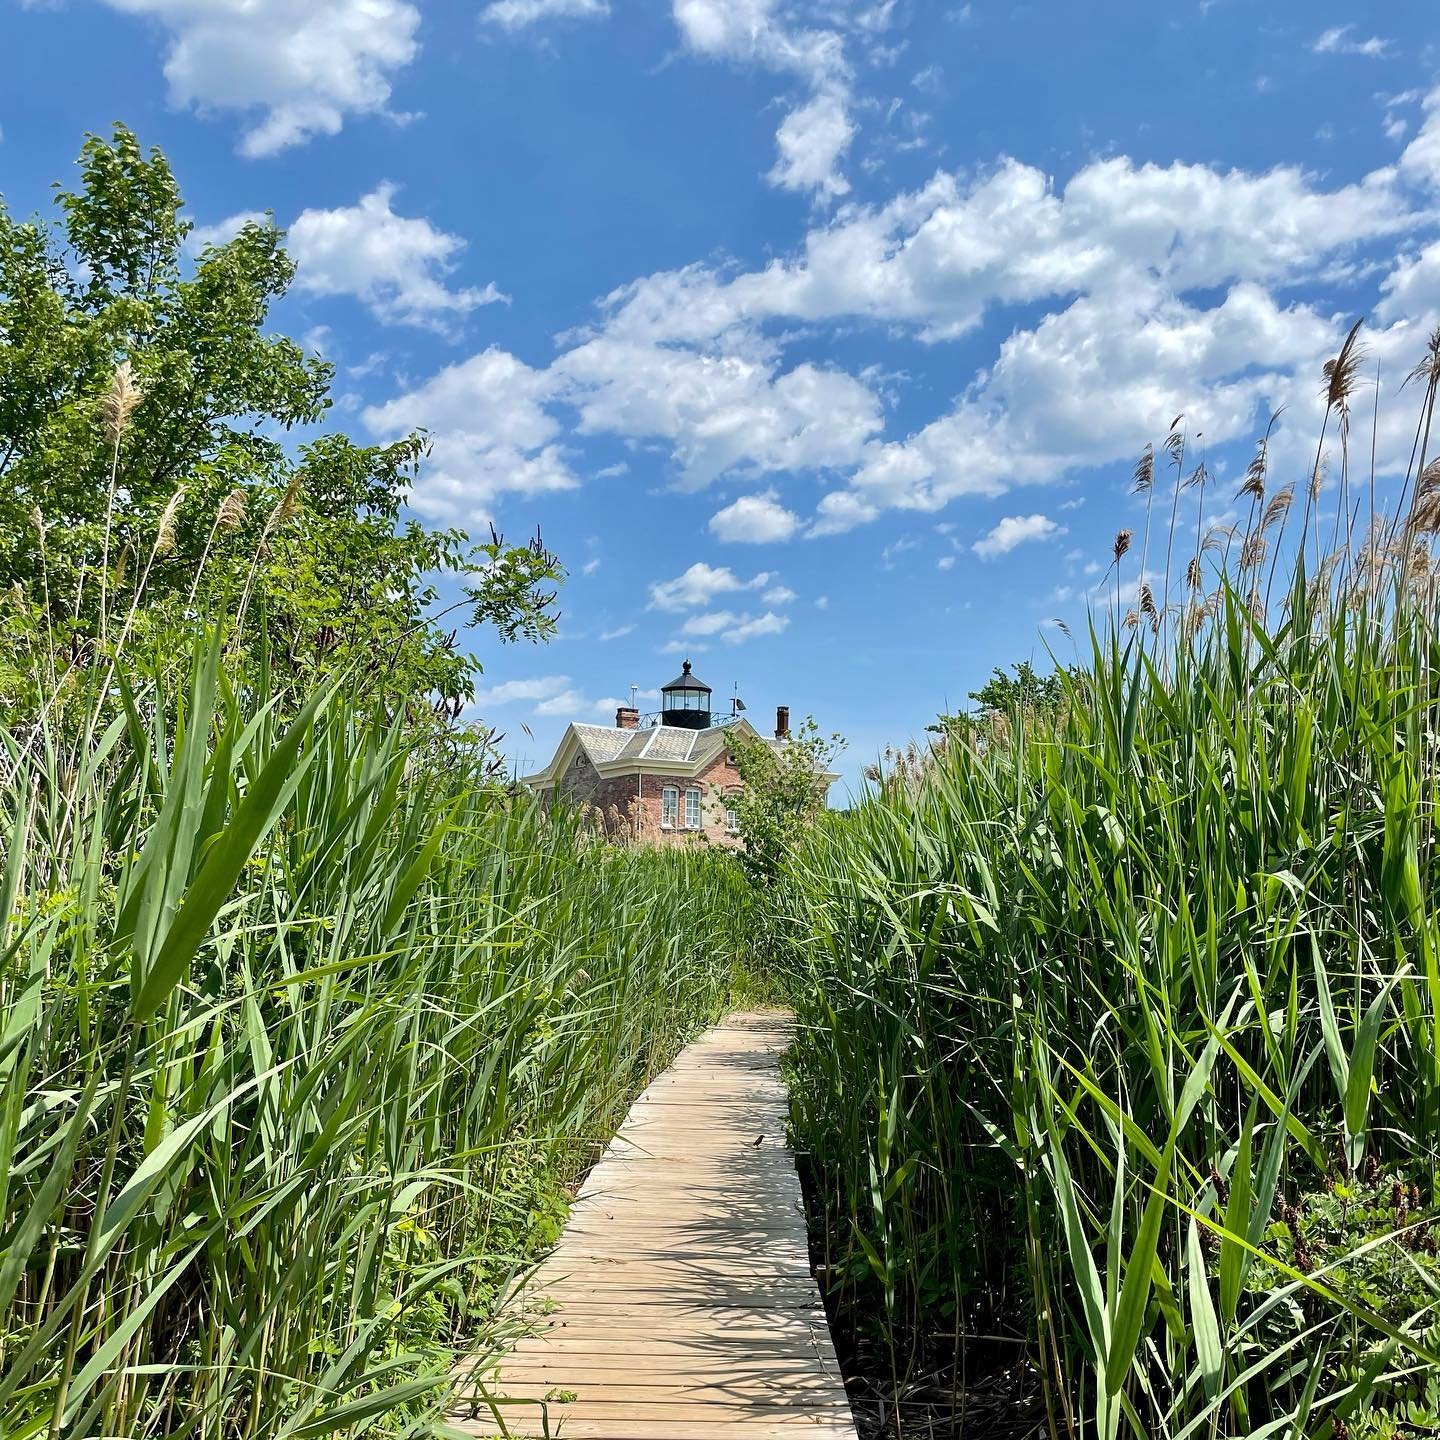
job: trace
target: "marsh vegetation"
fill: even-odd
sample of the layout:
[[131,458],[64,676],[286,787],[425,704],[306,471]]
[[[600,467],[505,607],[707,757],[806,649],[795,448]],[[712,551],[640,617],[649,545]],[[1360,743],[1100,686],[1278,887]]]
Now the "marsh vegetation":
[[785,994],[801,1021],[791,1065],[794,1139],[806,1156],[824,1283],[865,1378],[861,1409],[877,1434],[1396,1436],[1440,1430],[1440,963],[1434,847],[1440,465],[1430,456],[1440,337],[1416,360],[1416,453],[1403,486],[1379,487],[1353,437],[1365,374],[1358,328],[1321,377],[1326,423],[1303,480],[1275,473],[1267,432],[1240,487],[1241,523],[1207,527],[1221,483],[1194,460],[1183,417],[1137,464],[1144,525],[1119,530],[1091,628],[1050,676],[1023,675],[879,770],[851,811],[790,824],[811,793],[787,771],[747,803],[748,856],[621,847],[506,786],[487,732],[462,724],[475,666],[437,612],[436,571],[451,571],[459,623],[504,639],[545,639],[561,568],[544,546],[429,533],[398,518],[424,436],[377,449],[322,435],[329,369],[262,328],[290,273],[278,232],[259,224],[187,261],[179,195],[163,162],[124,133],[90,144],[59,235],[5,218],[0,268],[0,561],[4,567],[0,753],[0,1430],[13,1437],[441,1435],[454,1358],[499,1344],[496,1297],[559,1232],[567,1196],[639,1087],[740,991]]

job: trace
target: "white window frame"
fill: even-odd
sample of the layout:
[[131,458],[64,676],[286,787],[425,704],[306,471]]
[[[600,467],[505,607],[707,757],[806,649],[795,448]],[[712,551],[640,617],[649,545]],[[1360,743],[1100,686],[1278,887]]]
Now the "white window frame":
[[678,827],[679,811],[679,793],[678,788],[672,785],[662,787],[661,796],[661,829],[674,829]]
[[694,830],[703,828],[703,819],[702,798],[700,790],[695,787],[687,787],[684,793],[684,829]]
[[734,796],[726,795],[725,800],[725,814],[727,831],[731,834],[739,833],[739,818]]

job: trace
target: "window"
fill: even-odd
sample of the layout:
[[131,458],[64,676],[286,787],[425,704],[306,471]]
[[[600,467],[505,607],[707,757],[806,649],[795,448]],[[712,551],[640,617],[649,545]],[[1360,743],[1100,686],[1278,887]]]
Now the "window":
[[685,829],[701,829],[701,794],[698,789],[690,788],[685,791]]
[[739,829],[739,820],[737,808],[733,797],[727,797],[725,811],[727,830],[731,833],[737,833]]
[[667,786],[662,789],[661,824],[662,828],[675,828],[678,820],[678,792],[676,787]]

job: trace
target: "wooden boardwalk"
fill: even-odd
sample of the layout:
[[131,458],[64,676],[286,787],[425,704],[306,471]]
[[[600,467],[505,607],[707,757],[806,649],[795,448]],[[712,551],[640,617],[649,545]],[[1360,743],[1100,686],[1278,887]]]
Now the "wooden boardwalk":
[[[854,1426],[810,1264],[798,1177],[785,1140],[786,1093],[777,1066],[789,1037],[789,1017],[773,1013],[734,1014],[690,1045],[636,1102],[619,1134],[583,1185],[560,1245],[527,1282],[510,1311],[532,1329],[482,1384],[499,1398],[498,1415],[510,1435],[579,1440],[855,1440]],[[463,1433],[482,1437],[504,1433],[494,1414],[482,1409],[478,1418],[450,1420]]]

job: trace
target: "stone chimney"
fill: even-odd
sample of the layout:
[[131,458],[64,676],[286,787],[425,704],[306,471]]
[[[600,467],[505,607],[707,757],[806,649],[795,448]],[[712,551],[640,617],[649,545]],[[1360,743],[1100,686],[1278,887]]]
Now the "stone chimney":
[[628,706],[617,707],[615,723],[618,728],[630,730],[638,728],[639,713],[636,708]]
[[776,715],[775,737],[782,740],[790,737],[789,716],[789,706],[777,706]]

